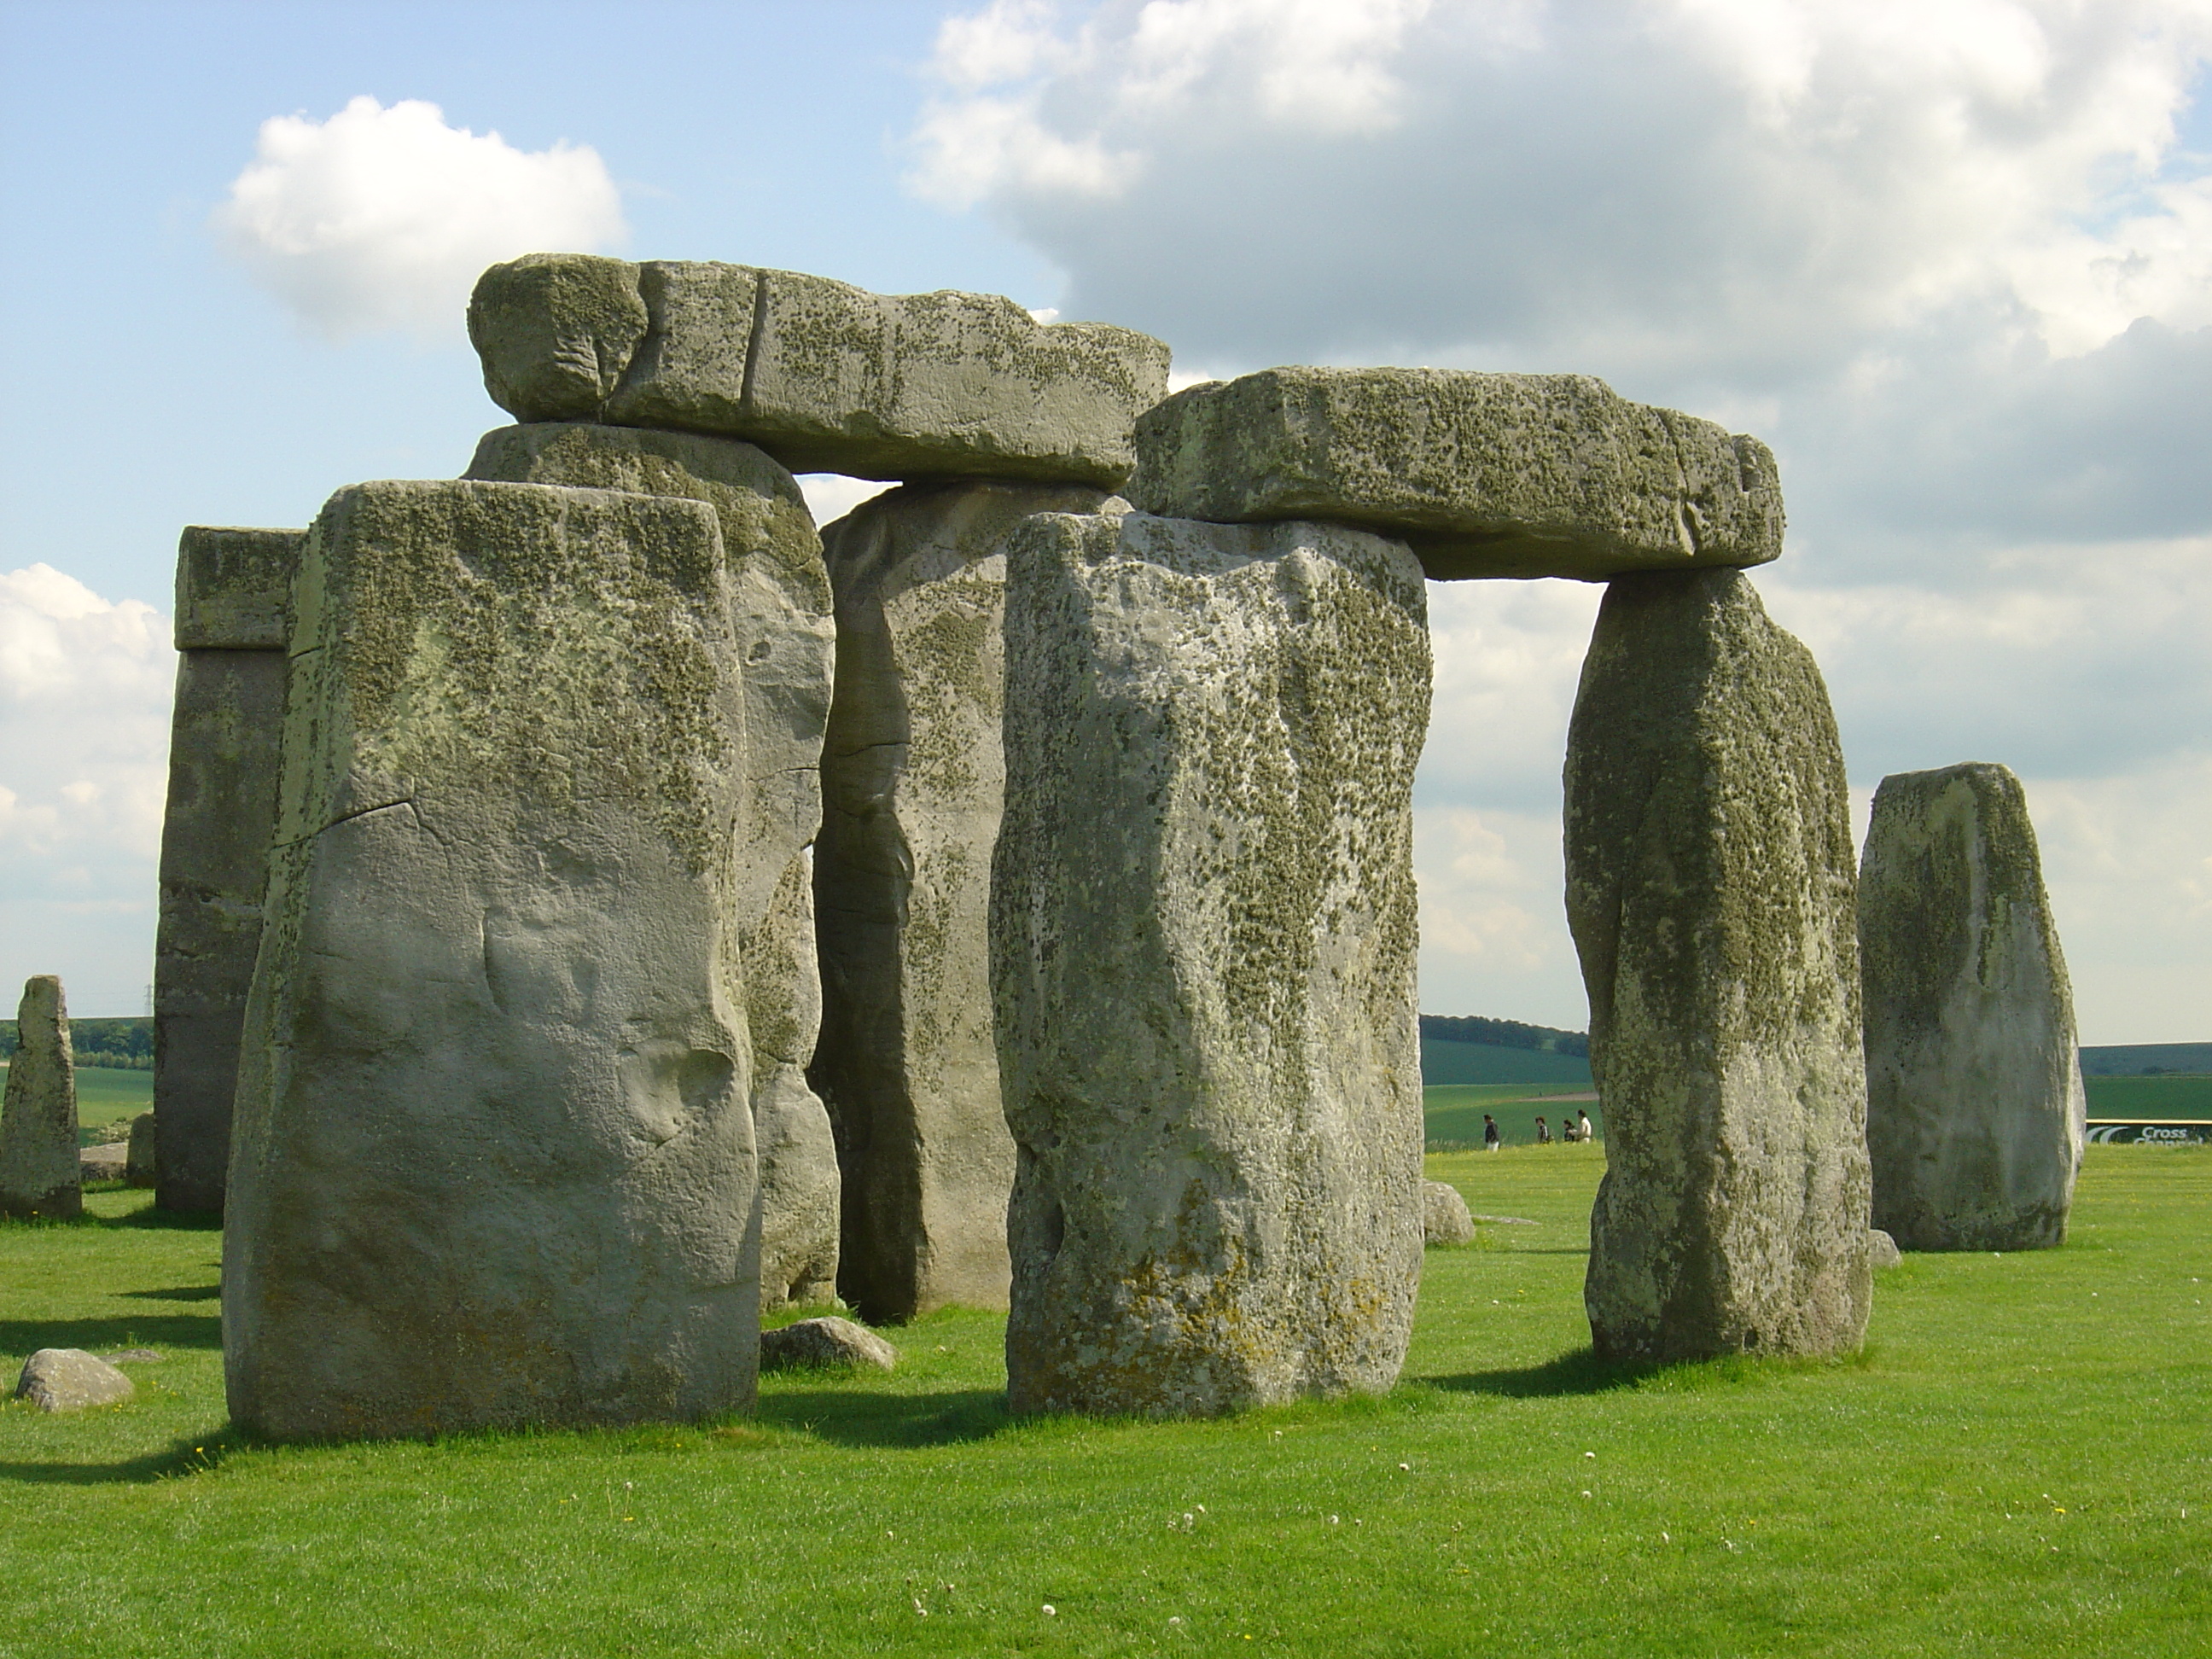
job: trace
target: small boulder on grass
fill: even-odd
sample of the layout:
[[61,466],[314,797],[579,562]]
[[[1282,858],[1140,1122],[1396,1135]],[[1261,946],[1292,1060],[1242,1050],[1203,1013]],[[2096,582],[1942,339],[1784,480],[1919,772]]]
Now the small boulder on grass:
[[37,1350],[25,1363],[15,1393],[16,1398],[27,1400],[45,1412],[54,1413],[79,1410],[92,1407],[120,1403],[131,1398],[136,1387],[122,1371],[82,1349],[48,1349]]
[[900,1357],[895,1346],[855,1322],[836,1316],[822,1316],[801,1321],[761,1334],[760,1364],[763,1371],[798,1368],[871,1368],[890,1372]]
[[1463,1197],[1449,1183],[1430,1180],[1424,1182],[1424,1229],[1425,1246],[1462,1245],[1472,1242],[1474,1237],[1474,1223]]
[[124,1179],[127,1171],[128,1147],[123,1141],[90,1145],[79,1150],[80,1181],[88,1182]]
[[1871,1267],[1877,1270],[1896,1267],[1901,1264],[1902,1258],[1900,1250],[1891,1234],[1880,1229],[1869,1229],[1869,1261]]

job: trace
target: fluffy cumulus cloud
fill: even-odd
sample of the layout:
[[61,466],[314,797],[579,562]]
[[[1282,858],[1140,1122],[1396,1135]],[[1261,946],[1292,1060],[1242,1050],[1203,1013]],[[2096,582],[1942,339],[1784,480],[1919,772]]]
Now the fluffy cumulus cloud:
[[[2212,929],[2206,914],[2206,767],[2212,764],[2212,164],[2202,98],[2212,52],[2210,0],[1000,0],[962,9],[939,35],[933,99],[911,135],[912,187],[948,207],[988,213],[1062,268],[1062,312],[1148,327],[1176,345],[1179,370],[1229,374],[1279,362],[1375,362],[1601,374],[1629,396],[1690,409],[1772,441],[1792,503],[1790,556],[1759,579],[1774,610],[1823,659],[1861,793],[1887,772],[1972,757],[2008,762],[2028,780],[2092,1042],[2212,1036]],[[1557,767],[1595,594],[1561,584],[1435,591],[1437,708],[1419,797],[1428,1006],[1568,1024],[1583,1017],[1558,898]]]
[[32,973],[61,973],[73,1009],[87,1016],[143,1012],[166,775],[169,709],[175,663],[166,617],[140,601],[109,602],[52,567],[41,563],[0,574],[0,987],[15,987]]
[[270,118],[260,126],[254,159],[236,176],[214,222],[227,248],[302,325],[332,337],[396,328],[434,339],[455,333],[473,280],[488,264],[533,250],[601,251],[625,235],[621,193],[592,149],[559,143],[543,151],[518,150],[498,135],[447,125],[438,106],[414,100],[386,106],[363,95],[319,123],[300,114]]

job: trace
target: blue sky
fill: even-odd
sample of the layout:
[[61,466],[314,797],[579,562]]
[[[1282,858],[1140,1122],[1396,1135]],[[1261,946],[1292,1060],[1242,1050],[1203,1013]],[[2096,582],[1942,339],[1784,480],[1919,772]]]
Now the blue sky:
[[[1861,800],[1885,773],[1971,758],[2007,762],[2027,781],[2088,1042],[2212,1037],[2212,126],[2203,97],[2212,0],[1194,0],[667,5],[0,5],[0,337],[19,390],[0,406],[0,981],[60,970],[82,1014],[137,1012],[149,972],[167,694],[166,611],[177,528],[188,522],[301,525],[343,483],[454,474],[499,412],[484,397],[460,326],[459,253],[418,258],[410,235],[499,258],[497,215],[555,228],[621,221],[600,244],[634,257],[717,258],[818,271],[887,291],[969,288],[1146,328],[1169,339],[1186,374],[1310,361],[1577,371],[1767,437],[1783,461],[1790,550],[1759,585],[1825,665]],[[1568,583],[1433,588],[1438,701],[1418,802],[1425,1006],[1579,1026],[1585,1012],[1559,903],[1558,762],[1595,590]],[[391,231],[325,234],[348,202],[329,174],[273,157],[263,124],[289,117],[294,138],[400,215]],[[436,106],[455,169],[403,155],[405,100]],[[258,156],[283,212],[256,229],[224,206]],[[543,185],[539,216],[469,194],[478,167]]]

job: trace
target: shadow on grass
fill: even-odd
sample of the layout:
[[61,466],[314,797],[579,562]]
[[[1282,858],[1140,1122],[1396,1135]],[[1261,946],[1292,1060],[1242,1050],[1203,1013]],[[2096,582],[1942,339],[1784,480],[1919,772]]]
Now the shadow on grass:
[[929,1447],[977,1442],[990,1438],[1014,1425],[1001,1391],[975,1389],[904,1395],[828,1388],[817,1390],[762,1393],[754,1421],[805,1431],[833,1444],[859,1447]]
[[220,1285],[171,1287],[164,1289],[136,1291],[116,1293],[125,1298],[180,1302],[216,1301],[221,1297]]
[[121,1317],[69,1320],[18,1319],[0,1321],[0,1353],[26,1355],[41,1348],[76,1348],[96,1353],[134,1346],[216,1350],[221,1347],[221,1323],[218,1315],[149,1313]]
[[1628,1389],[1673,1393],[1752,1384],[1792,1376],[1871,1368],[1876,1352],[1870,1345],[1854,1353],[1831,1358],[1783,1356],[1758,1353],[1729,1354],[1703,1359],[1665,1361],[1605,1360],[1584,1346],[1535,1366],[1418,1379],[1438,1391],[1488,1395],[1505,1398],[1552,1398],[1588,1395]]
[[167,1449],[111,1462],[85,1462],[0,1461],[0,1481],[27,1485],[95,1486],[114,1484],[143,1484],[210,1470],[219,1466],[226,1455],[245,1443],[234,1430],[227,1426],[195,1440],[178,1439]]

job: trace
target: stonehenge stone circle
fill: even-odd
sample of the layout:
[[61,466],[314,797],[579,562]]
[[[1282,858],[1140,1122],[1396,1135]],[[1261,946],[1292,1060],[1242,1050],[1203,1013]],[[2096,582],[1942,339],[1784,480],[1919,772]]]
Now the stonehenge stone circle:
[[1680,412],[1629,403],[1590,376],[1504,374],[1426,369],[1294,368],[1189,387],[1146,412],[1136,422],[1137,468],[1123,493],[1140,511],[1227,523],[1315,519],[1359,526],[1410,543],[1432,579],[1551,576],[1601,579],[1632,570],[1748,566],[1779,556],[1784,515],[1774,458],[1762,442]]
[[811,1076],[836,1124],[844,1180],[841,1294],[872,1322],[901,1322],[947,1304],[1004,1308],[1009,1291],[1006,1209],[1013,1179],[1013,1147],[1002,1109],[992,1016],[988,939],[991,857],[1002,811],[1002,637],[1006,534],[1030,514],[1094,511],[1109,497],[1090,486],[962,482],[902,488],[872,499],[823,532],[838,616],[836,691],[823,751],[824,812],[816,866],[816,914],[824,1000],[821,1044]]
[[1000,1073],[1018,1161],[1007,1226],[1014,1273],[1006,1346],[1011,1409],[1145,1415],[1205,1414],[1298,1397],[1389,1388],[1403,1362],[1422,1259],[1423,1209],[1410,788],[1428,714],[1430,666],[1423,574],[1405,546],[1359,531],[1306,523],[1237,526],[1109,514],[1030,517],[1007,539],[1006,813],[994,860],[990,937]]
[[293,582],[304,531],[189,526],[182,532],[178,568],[174,641],[179,653],[161,850],[155,975],[155,1097],[161,1207],[181,1212],[222,1210],[242,1025],[261,928],[263,896],[277,803]]
[[34,975],[27,981],[19,1006],[16,1048],[8,1066],[3,1109],[0,1109],[0,1216],[67,1219],[82,1212],[82,1183],[74,1061],[63,988],[56,975]]
[[456,482],[369,483],[338,491],[310,530],[301,563],[279,826],[240,1073],[226,1219],[223,1325],[231,1415],[247,1431],[270,1438],[419,1435],[493,1425],[696,1419],[750,1405],[759,1303],[750,1061],[736,907],[748,777],[743,655],[717,514],[697,501],[549,485]]
[[1572,715],[1565,768],[1566,907],[1589,997],[1591,1066],[1607,1115],[1607,1166],[1593,1212],[1585,1301],[1601,1357],[1671,1361],[1742,1351],[1827,1356],[1858,1347],[1869,1310],[1869,1183],[1852,849],[1844,769],[1824,685],[1809,652],[1769,619],[1744,574],[1722,570],[1625,575],[1611,583],[1600,612]]
[[1117,485],[1133,465],[1129,431],[1137,414],[1164,395],[1170,353],[1164,343],[1130,330],[1091,322],[1040,325],[1011,299],[951,292],[886,297],[816,276],[717,263],[629,263],[581,255],[535,255],[487,270],[471,300],[470,327],[493,399],[526,422],[581,421],[720,434],[757,443],[795,471],[830,471],[881,479],[973,477]]
[[812,860],[803,848],[787,865],[763,921],[743,941],[753,1069],[752,1108],[759,1159],[761,1287],[763,1309],[829,1300],[836,1292],[840,1243],[841,1176],[832,1126],[823,1103],[806,1081],[806,1068],[814,1054],[820,1028],[821,1000],[815,936]]
[[2017,1250],[2063,1243],[2083,1143],[2086,1110],[2069,982],[2021,784],[2004,766],[1972,763],[1886,777],[1876,793],[1860,874],[1858,924],[1865,998],[1865,1046],[1874,1222],[1905,1250]]

